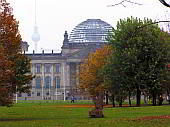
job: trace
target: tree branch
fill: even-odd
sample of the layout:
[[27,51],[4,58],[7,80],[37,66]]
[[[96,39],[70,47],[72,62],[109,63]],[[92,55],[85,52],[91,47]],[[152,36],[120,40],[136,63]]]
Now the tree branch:
[[159,0],[164,6],[169,7],[170,7],[170,3],[169,5],[166,1],[165,3],[165,0]]
[[135,34],[137,32],[141,29],[148,26],[155,24],[164,23],[169,23],[170,21],[166,21],[168,20],[164,21],[157,21],[144,25],[140,26],[136,29],[135,30],[131,35],[132,38]]
[[156,21],[152,23],[145,25],[139,27],[139,29],[149,26],[154,24],[165,23],[170,23],[170,21],[166,20],[164,21]]
[[122,0],[121,2],[111,5],[106,6],[109,7],[113,7],[119,5],[123,5],[121,6],[126,7],[124,4],[125,2],[138,5],[142,5],[142,4],[135,2],[134,2],[130,0]]

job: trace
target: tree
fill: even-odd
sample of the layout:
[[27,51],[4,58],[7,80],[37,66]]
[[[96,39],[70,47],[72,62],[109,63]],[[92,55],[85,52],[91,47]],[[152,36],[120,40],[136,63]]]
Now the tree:
[[170,7],[170,4],[166,1],[168,0],[159,0],[164,6],[169,7]]
[[158,26],[158,25],[153,23],[152,20],[147,19],[141,20],[140,19],[131,17],[123,20],[120,20],[117,24],[117,28],[113,30],[113,34],[111,34],[109,39],[110,43],[115,49],[111,63],[112,63],[114,69],[118,70],[117,76],[114,75],[110,78],[114,83],[117,79],[119,82],[119,84],[123,84],[123,87],[136,91],[136,95],[137,101],[136,99],[137,106],[141,106],[140,105],[141,92],[145,92],[143,91],[147,89],[153,98],[153,105],[155,105],[155,100],[161,89],[161,82],[166,80],[167,75],[167,71],[165,70],[165,66],[168,62],[168,54],[169,46],[168,44],[169,34],[162,31]]
[[[108,62],[104,67],[101,72],[104,77],[104,83],[108,85],[108,89],[111,94],[112,92],[112,97],[113,107],[115,107],[115,105],[114,101],[116,100],[119,104],[119,106],[122,106],[123,101],[127,98],[128,94],[129,96],[129,103],[131,107],[131,101],[130,99],[132,91],[133,93],[133,88],[129,85],[130,81],[129,82],[126,76],[125,77],[124,68],[127,66],[123,64],[122,63],[127,59],[124,59],[122,58],[126,58],[124,56],[122,57],[119,55],[122,55],[115,51],[108,59]],[[121,59],[118,58],[121,57]],[[116,57],[118,56],[119,56],[120,57]]]
[[12,99],[10,95],[10,93],[8,93],[8,90],[9,86],[8,88],[3,85],[8,84],[9,79],[10,80],[12,73],[10,71],[11,66],[12,68],[11,64],[12,65],[10,61],[8,61],[4,55],[4,51],[2,47],[0,47],[1,52],[0,53],[0,105],[4,105],[8,104],[7,105],[12,103]]
[[[123,3],[129,3],[139,5],[143,5],[140,3],[134,2],[130,0],[121,0],[120,2],[112,5],[109,5],[109,7],[113,7],[119,5],[123,5],[121,6],[125,7],[127,6]],[[170,4],[168,0],[159,0],[164,6],[169,7],[170,7]]]
[[12,13],[12,9],[6,1],[7,0],[0,0],[0,51],[1,49],[0,58],[0,105],[10,105],[13,103],[12,98],[13,100],[13,95],[17,92],[29,92],[29,86],[25,84],[29,84],[33,77],[30,73],[30,59],[28,59],[23,53],[22,55],[21,44],[22,40],[21,39],[18,28],[19,27],[19,23],[14,17]]
[[119,5],[123,5],[121,6],[126,7],[125,3],[128,3],[138,5],[143,5],[140,3],[134,2],[130,0],[123,0],[118,3],[111,5],[107,6],[109,7],[113,7]]
[[107,46],[107,45],[101,48],[96,50],[96,52],[89,54],[88,58],[84,60],[84,62],[80,67],[80,76],[79,74],[80,82],[80,89],[86,92],[88,92],[93,99],[94,101],[98,101],[100,98],[103,103],[104,92],[107,90],[107,86],[104,84],[103,77],[100,73],[99,74],[101,68],[107,63],[107,57],[111,54],[112,50],[111,46]]

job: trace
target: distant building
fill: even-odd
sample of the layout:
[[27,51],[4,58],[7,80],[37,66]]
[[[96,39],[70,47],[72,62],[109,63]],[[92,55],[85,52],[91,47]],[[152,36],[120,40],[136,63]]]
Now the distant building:
[[63,44],[61,53],[54,53],[53,51],[50,53],[45,53],[43,50],[42,53],[37,53],[33,52],[32,54],[26,54],[27,56],[31,58],[31,70],[32,74],[36,76],[35,78],[30,85],[32,86],[31,93],[32,94],[21,94],[19,95],[20,99],[40,100],[43,99],[60,100],[67,99],[73,95],[79,99],[81,99],[78,92],[77,87],[79,83],[79,80],[77,76],[76,76],[79,72],[79,66],[83,61],[84,58],[88,56],[89,52],[93,52],[102,45],[103,45],[108,42],[107,41],[106,39],[108,35],[108,32],[112,30],[112,26],[105,22],[99,19],[89,19],[77,25],[72,31],[69,37],[66,30],[65,32]]
[[21,47],[23,53],[24,51],[24,53],[28,51],[28,47],[29,47],[28,43],[24,41],[25,42],[21,42]]

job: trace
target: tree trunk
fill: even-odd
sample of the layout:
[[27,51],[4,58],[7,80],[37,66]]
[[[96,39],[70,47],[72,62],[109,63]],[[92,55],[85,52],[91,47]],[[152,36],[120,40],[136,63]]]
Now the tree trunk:
[[146,94],[144,94],[144,104],[148,104],[148,99]]
[[167,90],[167,96],[168,96],[167,100],[169,103],[170,105],[170,97],[169,90]]
[[153,90],[152,97],[153,97],[152,104],[154,106],[156,106],[156,94]]
[[129,105],[131,108],[131,98],[130,100],[131,97],[131,93],[129,89]]
[[106,91],[106,105],[108,105],[108,91]]
[[141,94],[141,92],[139,88],[137,89],[136,102],[136,106],[140,106]]
[[122,107],[122,98],[121,98],[119,103],[119,107]]
[[112,104],[114,108],[115,106],[115,98],[113,94],[112,95]]
[[169,95],[169,90],[167,90],[167,95]]

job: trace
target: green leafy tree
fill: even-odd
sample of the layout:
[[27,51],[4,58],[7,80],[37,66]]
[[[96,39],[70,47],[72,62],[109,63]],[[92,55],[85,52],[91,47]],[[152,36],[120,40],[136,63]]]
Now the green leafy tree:
[[13,95],[17,92],[29,92],[29,88],[30,87],[25,84],[29,84],[33,77],[30,73],[30,59],[28,59],[23,53],[22,55],[21,44],[22,40],[18,29],[19,23],[14,17],[12,13],[12,9],[6,1],[7,0],[0,0],[0,51],[1,49],[0,58],[0,105],[7,106],[12,104],[13,102]]
[[[109,88],[109,92],[112,93],[112,97],[113,107],[115,106],[114,100],[116,100],[119,104],[119,106],[122,106],[123,101],[126,99],[127,99],[128,94],[130,99],[132,91],[133,90],[129,84],[132,83],[129,81],[131,80],[126,77],[124,69],[127,66],[124,63],[126,59],[123,59],[126,57],[121,57],[122,53],[120,51],[119,53],[115,51],[112,55],[113,56],[109,57],[108,62],[105,66],[101,71],[101,73],[104,77],[105,84],[107,84]],[[129,103],[131,107],[131,102],[129,99]]]
[[[113,30],[113,34],[110,35],[109,40],[111,45],[115,48],[115,52],[112,56],[111,62],[113,66],[111,66],[113,71],[112,75],[110,79],[113,81],[112,86],[116,79],[121,84],[123,88],[129,90],[136,91],[136,95],[137,101],[136,99],[137,106],[141,106],[140,105],[141,92],[145,92],[143,91],[146,90],[152,95],[153,99],[153,105],[156,105],[156,98],[161,91],[162,86],[161,82],[166,80],[167,74],[168,71],[165,70],[165,66],[168,62],[168,54],[169,46],[168,44],[169,34],[162,31],[152,20],[146,19],[143,20],[136,18],[131,17],[123,20],[120,20],[117,24],[117,28]],[[115,74],[115,69],[119,73]]]

